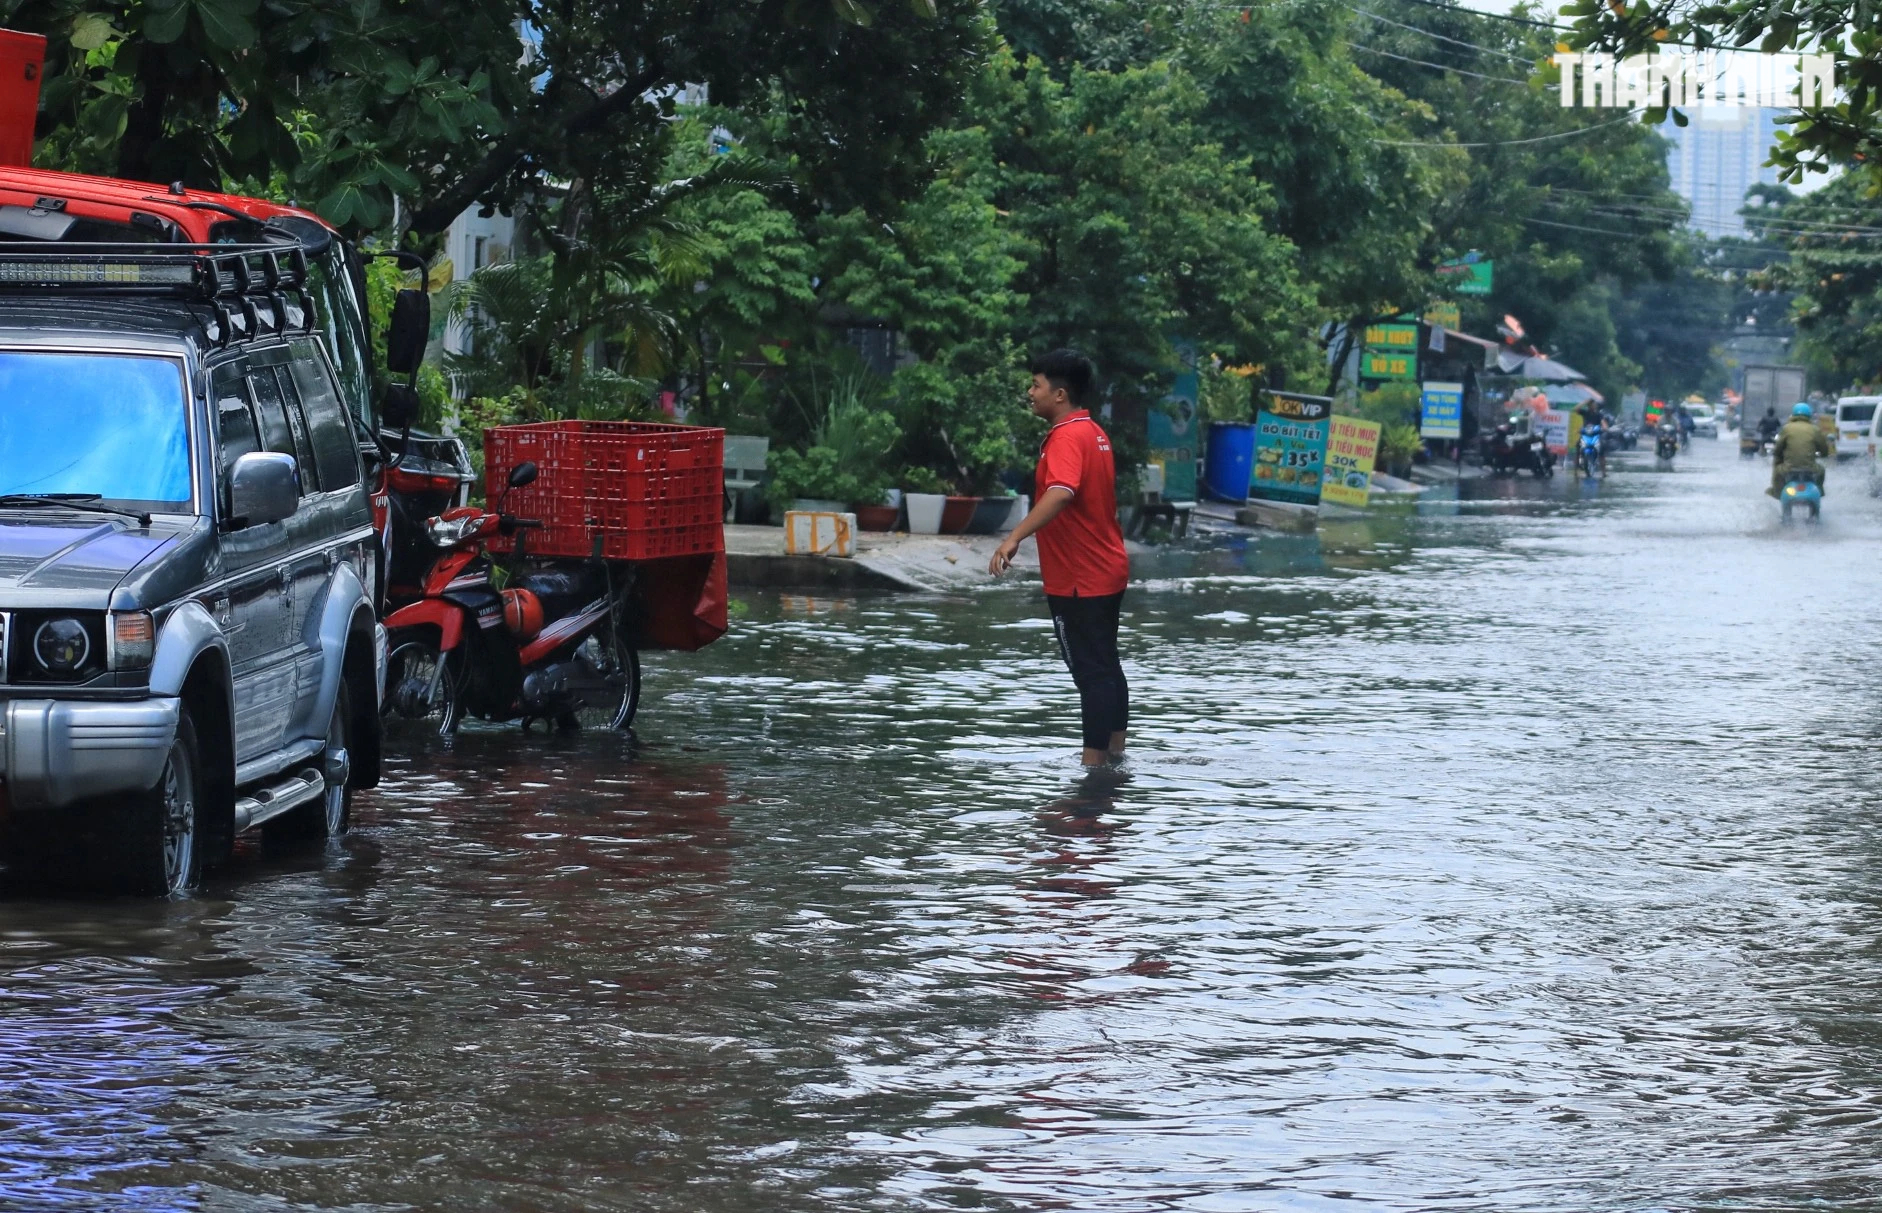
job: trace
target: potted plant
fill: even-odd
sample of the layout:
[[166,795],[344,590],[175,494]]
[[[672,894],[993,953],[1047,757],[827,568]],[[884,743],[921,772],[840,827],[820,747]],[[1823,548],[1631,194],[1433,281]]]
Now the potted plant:
[[947,500],[941,478],[931,470],[924,467],[913,467],[903,473],[904,502],[911,534],[937,534],[941,532],[942,517]]
[[769,457],[772,476],[768,492],[777,509],[808,509],[841,512],[855,505],[882,503],[890,479],[883,465],[884,454],[899,439],[899,429],[890,414],[871,407],[864,397],[865,387],[859,376],[838,381],[823,402],[805,449],[776,451]]

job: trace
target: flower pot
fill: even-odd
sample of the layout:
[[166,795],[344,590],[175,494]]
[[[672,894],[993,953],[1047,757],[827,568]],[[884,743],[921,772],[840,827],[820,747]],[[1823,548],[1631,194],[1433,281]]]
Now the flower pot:
[[875,532],[888,532],[893,530],[900,514],[899,506],[885,505],[856,505],[853,510],[859,530]]
[[1023,494],[1007,499],[1010,503],[1010,510],[997,533],[1008,533],[1020,524],[1031,511],[1030,496]]
[[999,532],[1012,510],[1012,497],[982,497],[966,528],[966,534],[991,535]]
[[793,501],[791,509],[798,512],[815,512],[838,513],[847,512],[845,504],[836,500],[826,499],[798,498]]
[[981,501],[980,497],[964,496],[946,496],[940,527],[941,533],[958,535],[966,532]]
[[948,499],[943,494],[907,493],[904,498],[907,510],[910,534],[940,534],[943,513]]
[[885,491],[881,504],[895,508],[899,510],[903,503],[903,490],[892,488]]

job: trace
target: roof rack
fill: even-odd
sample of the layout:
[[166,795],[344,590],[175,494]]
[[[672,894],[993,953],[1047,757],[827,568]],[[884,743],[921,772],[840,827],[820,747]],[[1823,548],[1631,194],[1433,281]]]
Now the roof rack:
[[315,311],[307,289],[308,265],[304,248],[297,242],[243,245],[126,244],[0,241],[0,295],[166,297],[207,306],[213,315],[205,320],[205,337],[217,347],[272,334],[314,331]]

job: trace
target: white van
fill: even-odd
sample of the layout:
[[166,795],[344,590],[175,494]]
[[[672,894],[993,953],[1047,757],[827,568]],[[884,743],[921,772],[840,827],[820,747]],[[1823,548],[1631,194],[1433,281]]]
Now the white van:
[[1875,425],[1879,408],[1882,408],[1882,396],[1846,396],[1838,399],[1835,409],[1835,442],[1836,454],[1839,459],[1869,454],[1876,435]]

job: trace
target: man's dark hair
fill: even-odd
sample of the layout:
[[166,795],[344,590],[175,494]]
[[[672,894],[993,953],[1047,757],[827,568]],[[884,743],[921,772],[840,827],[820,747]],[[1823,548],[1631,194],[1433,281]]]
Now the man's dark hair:
[[1064,389],[1073,405],[1083,408],[1091,392],[1096,373],[1091,361],[1075,350],[1061,348],[1032,359],[1030,372],[1042,376],[1053,386]]

